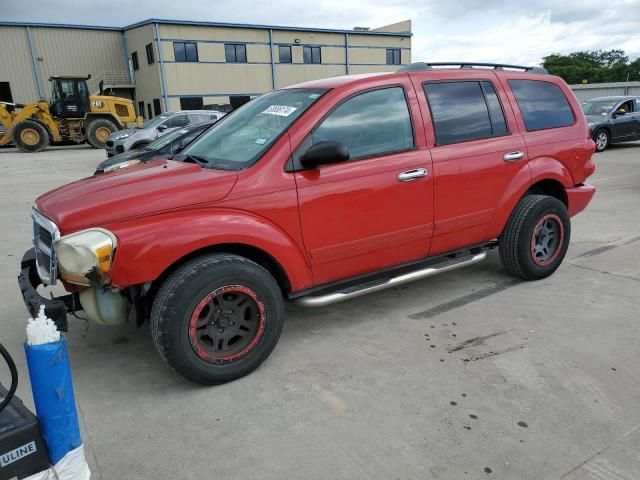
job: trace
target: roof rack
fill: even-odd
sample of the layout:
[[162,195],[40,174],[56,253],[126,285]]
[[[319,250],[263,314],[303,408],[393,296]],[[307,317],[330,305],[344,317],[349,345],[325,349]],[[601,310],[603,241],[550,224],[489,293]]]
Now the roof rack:
[[467,62],[414,62],[399,69],[398,72],[418,71],[431,70],[435,67],[456,67],[463,69],[472,69],[478,67],[488,67],[494,70],[515,69],[533,73],[546,74],[550,73],[545,68],[541,67],[533,67],[503,64],[489,63]]

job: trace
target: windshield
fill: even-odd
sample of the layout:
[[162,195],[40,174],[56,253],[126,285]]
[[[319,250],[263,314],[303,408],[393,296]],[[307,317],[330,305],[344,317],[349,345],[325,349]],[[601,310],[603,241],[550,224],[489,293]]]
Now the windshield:
[[290,125],[327,91],[323,89],[288,89],[268,93],[249,102],[221,120],[184,150],[180,155],[194,160],[206,168],[236,170],[248,167],[258,160]]
[[585,115],[608,115],[610,111],[614,108],[617,102],[614,100],[592,100],[581,103]]
[[144,148],[147,150],[159,150],[170,144],[172,142],[191,132],[198,133],[204,130],[203,128],[181,128],[162,136],[150,143]]
[[144,122],[143,126],[137,128],[146,129],[153,128],[157,126],[161,123],[168,119],[171,116],[167,115],[159,115],[148,121]]

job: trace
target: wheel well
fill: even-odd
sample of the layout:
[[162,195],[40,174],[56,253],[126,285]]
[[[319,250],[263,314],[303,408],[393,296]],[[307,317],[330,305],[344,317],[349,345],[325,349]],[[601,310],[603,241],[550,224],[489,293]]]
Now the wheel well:
[[598,126],[594,131],[592,137],[595,137],[596,133],[601,130],[606,130],[610,137],[611,135],[611,131],[609,126]]
[[88,113],[85,117],[85,129],[87,129],[90,124],[94,121],[99,119],[103,119],[111,121],[119,128],[122,128],[122,124],[118,118],[112,114],[108,113]]
[[561,201],[568,207],[568,201],[566,191],[563,185],[559,182],[555,180],[549,179],[545,179],[547,180],[542,180],[536,183],[529,188],[525,194],[525,195],[532,194],[538,194],[550,196],[556,198]]
[[206,254],[217,253],[221,253],[234,254],[245,258],[258,264],[267,270],[275,279],[283,293],[289,292],[291,288],[289,279],[284,269],[272,256],[260,249],[255,247],[243,244],[221,244],[213,246],[207,247],[192,252],[176,261],[166,269],[162,273],[157,279],[153,281],[151,288],[147,294],[150,299],[153,299],[158,290],[167,277],[174,271],[181,266],[192,259]]

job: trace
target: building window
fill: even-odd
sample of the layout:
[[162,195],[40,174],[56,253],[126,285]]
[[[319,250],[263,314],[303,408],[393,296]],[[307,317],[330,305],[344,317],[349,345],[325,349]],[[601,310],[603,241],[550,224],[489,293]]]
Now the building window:
[[175,62],[198,62],[197,42],[173,42]]
[[225,44],[225,54],[226,62],[233,63],[247,63],[246,48],[246,44]]
[[138,104],[138,115],[144,118],[145,116],[144,103],[143,101],[139,101]]
[[150,103],[147,103],[148,118],[150,119],[154,117],[153,116],[152,107]]
[[282,63],[292,63],[292,55],[291,46],[284,46],[282,45],[278,47],[279,51],[279,62]]
[[321,64],[321,47],[317,46],[303,46],[303,62],[309,64]]
[[137,52],[133,52],[131,56],[131,59],[134,71],[140,70],[139,69],[138,55]]
[[155,60],[154,59],[154,53],[152,44],[147,44],[145,48],[146,49],[146,53],[147,59],[148,64],[153,64]]
[[162,113],[160,101],[159,99],[153,99],[154,114],[156,115],[156,116],[161,114]]
[[203,108],[203,97],[180,97],[180,106],[181,110],[199,110]]
[[13,99],[9,82],[0,82],[0,102],[4,102],[13,103]]
[[386,64],[389,65],[400,65],[401,63],[401,50],[399,49],[394,48],[390,49],[386,49]]
[[240,107],[251,100],[250,96],[237,95],[229,96],[230,100],[231,109],[234,110]]

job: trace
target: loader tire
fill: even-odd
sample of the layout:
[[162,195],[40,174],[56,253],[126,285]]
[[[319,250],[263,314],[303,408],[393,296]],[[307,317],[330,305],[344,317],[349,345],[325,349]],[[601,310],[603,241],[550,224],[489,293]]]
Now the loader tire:
[[90,122],[86,130],[87,140],[92,147],[99,149],[105,148],[106,143],[110,135],[118,130],[118,128],[112,121],[105,119],[96,119]]
[[48,147],[50,139],[48,131],[42,124],[33,120],[27,119],[15,124],[12,130],[12,142],[21,152],[30,153],[40,152]]

